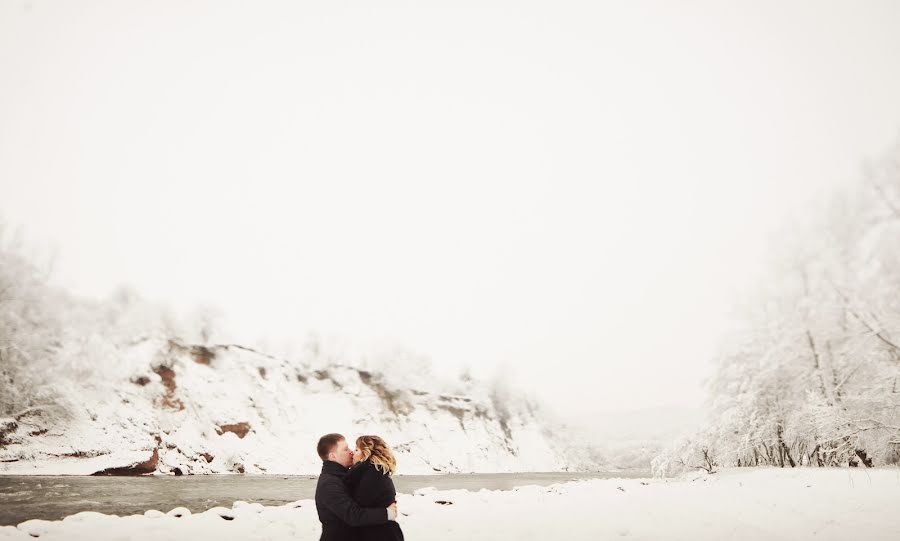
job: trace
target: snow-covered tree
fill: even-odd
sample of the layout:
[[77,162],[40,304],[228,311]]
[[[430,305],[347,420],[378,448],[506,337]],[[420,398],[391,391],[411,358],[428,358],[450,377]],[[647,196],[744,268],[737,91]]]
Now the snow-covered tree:
[[58,396],[54,387],[48,384],[48,378],[55,366],[56,357],[63,344],[65,313],[71,309],[71,301],[66,295],[47,286],[47,273],[40,270],[25,254],[21,235],[12,233],[7,226],[0,224],[0,417],[8,417],[12,423],[28,424],[27,417],[57,408]]
[[723,466],[779,465],[849,466],[897,463],[900,458],[900,143],[880,161],[867,167],[863,182],[843,189],[809,223],[783,236],[773,252],[769,276],[752,302],[748,302],[740,328],[724,340],[714,375],[708,383],[708,425],[702,432],[674,445],[654,462],[657,472],[666,473],[703,464],[703,452],[714,453],[714,461]]

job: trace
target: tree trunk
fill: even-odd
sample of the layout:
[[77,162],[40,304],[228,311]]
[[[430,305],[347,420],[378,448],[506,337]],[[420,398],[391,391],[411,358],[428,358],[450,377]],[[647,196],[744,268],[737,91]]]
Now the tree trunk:
[[855,449],[855,453],[866,467],[869,468],[873,467],[873,459],[870,457],[868,457],[866,451],[861,449]]

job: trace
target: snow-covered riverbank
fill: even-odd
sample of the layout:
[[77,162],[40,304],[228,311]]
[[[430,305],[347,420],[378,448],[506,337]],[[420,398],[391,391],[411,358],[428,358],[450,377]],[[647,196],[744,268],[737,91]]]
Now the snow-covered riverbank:
[[[900,469],[745,469],[724,471],[714,475],[694,473],[675,479],[614,479],[579,481],[542,487],[526,486],[510,491],[419,490],[413,495],[398,494],[402,514],[401,521],[407,539],[608,539],[612,538],[717,540],[726,539],[900,539]],[[143,515],[120,517],[84,512],[54,522],[35,520],[0,529],[0,539],[125,539],[142,540],[181,539],[318,539],[320,528],[312,500],[301,500],[276,508],[238,501],[231,510],[220,507],[192,515],[185,509],[149,510]]]

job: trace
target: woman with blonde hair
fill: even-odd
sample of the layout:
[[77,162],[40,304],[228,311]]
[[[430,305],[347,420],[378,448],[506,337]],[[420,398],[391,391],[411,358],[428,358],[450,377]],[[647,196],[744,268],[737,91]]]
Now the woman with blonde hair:
[[[357,437],[356,447],[353,453],[353,464],[346,478],[345,483],[352,498],[362,507],[387,507],[396,501],[396,491],[391,477],[396,471],[396,461],[390,449],[381,437],[371,435]],[[352,528],[357,541],[401,541],[405,538],[399,525],[395,520],[384,524]]]

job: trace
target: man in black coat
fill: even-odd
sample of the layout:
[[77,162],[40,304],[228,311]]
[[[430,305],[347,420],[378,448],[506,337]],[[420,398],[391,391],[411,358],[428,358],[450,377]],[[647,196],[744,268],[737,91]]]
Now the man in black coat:
[[361,507],[352,499],[344,482],[353,458],[352,452],[341,434],[328,434],[319,439],[317,451],[323,462],[322,471],[318,479],[315,496],[317,512],[323,529],[320,541],[350,541],[354,538],[353,527],[384,524],[391,520],[396,520],[397,512],[396,504],[392,504],[388,507]]

